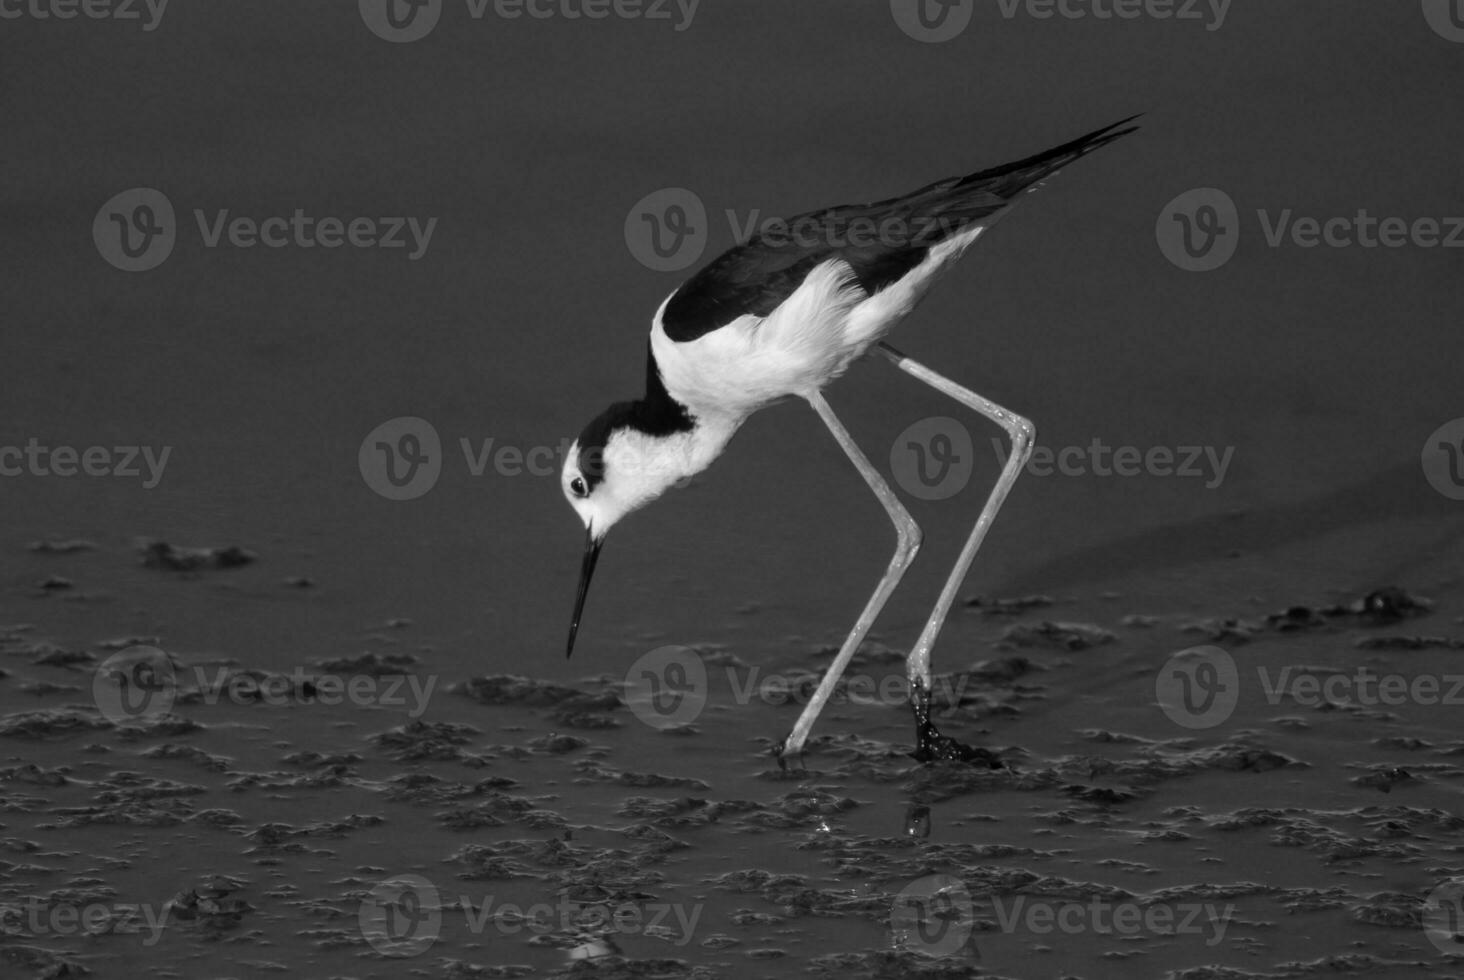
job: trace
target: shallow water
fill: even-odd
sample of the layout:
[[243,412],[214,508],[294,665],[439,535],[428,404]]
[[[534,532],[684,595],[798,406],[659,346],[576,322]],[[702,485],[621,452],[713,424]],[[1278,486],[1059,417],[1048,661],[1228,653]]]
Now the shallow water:
[[[705,6],[687,31],[651,22],[471,21],[455,6],[430,39],[396,46],[373,37],[350,7],[171,8],[155,32],[116,22],[15,19],[0,36],[9,172],[0,193],[2,445],[172,447],[160,479],[7,475],[0,489],[0,975],[199,977],[780,976],[1110,977],[1451,976],[1453,940],[1425,927],[1459,903],[1458,704],[1445,702],[1464,633],[1460,505],[1431,488],[1419,463],[1431,431],[1458,415],[1460,281],[1446,249],[1269,248],[1254,213],[1442,215],[1457,209],[1454,89],[1464,49],[1430,32],[1414,4],[1304,3],[1233,9],[1221,30],[1174,22],[1043,21],[982,8],[960,39],[923,45],[901,34],[885,5]],[[636,390],[647,317],[682,275],[642,267],[623,238],[627,212],[657,187],[695,189],[713,222],[706,256],[731,242],[722,211],[777,213],[884,194],[1032,151],[1142,108],[1145,129],[1057,178],[982,242],[893,340],[906,351],[1037,420],[1043,447],[1233,448],[1224,478],[1029,472],[1017,485],[968,582],[935,654],[942,732],[998,754],[1006,768],[916,764],[899,663],[1000,464],[987,431],[972,423],[973,473],[958,495],[911,503],[927,545],[855,667],[854,697],[827,708],[800,770],[782,771],[767,755],[878,577],[892,541],[883,516],[810,412],[785,404],[754,417],[715,468],[616,530],[602,560],[575,660],[561,655],[580,537],[552,476],[472,467],[483,448],[556,449],[604,402]],[[418,262],[388,250],[210,249],[189,229],[160,268],[128,275],[106,264],[86,234],[101,202],[134,185],[163,189],[191,230],[192,213],[437,216],[433,244]],[[1155,218],[1177,193],[1223,186],[1246,217],[1241,248],[1224,270],[1182,273],[1155,248]],[[854,369],[830,399],[882,468],[908,427],[953,408],[874,363]],[[363,480],[357,454],[372,429],[402,415],[428,419],[442,439],[442,475],[424,497],[390,502]],[[1211,728],[1176,722],[1155,686],[1181,679],[1230,708]],[[118,653],[173,677],[119,715]],[[1388,621],[1345,608],[1390,585],[1432,604]],[[1371,704],[1371,675],[1440,682]],[[146,543],[249,551],[243,565],[185,551],[148,552]]]
[[[823,658],[791,641],[756,670],[728,644],[695,650],[708,674],[691,724],[660,731],[644,686],[605,674],[562,685],[454,672],[455,655],[422,643],[416,623],[362,635],[379,657],[310,664],[309,675],[353,675],[387,706],[320,705],[321,692],[256,674],[213,702],[193,687],[256,666],[176,653],[177,699],[115,726],[90,696],[94,659],[60,667],[43,627],[7,629],[3,653],[14,712],[3,719],[7,906],[16,929],[4,948],[39,947],[57,962],[111,976],[160,967],[171,976],[401,976],[385,953],[411,953],[407,969],[430,976],[553,975],[586,956],[606,975],[762,974],[927,972],[944,976],[1300,975],[1346,968],[1383,976],[1449,973],[1423,927],[1426,896],[1458,871],[1460,746],[1449,706],[1369,701],[1362,687],[1266,697],[1286,668],[1320,678],[1355,670],[1448,678],[1455,649],[1388,650],[1383,638],[1457,635],[1458,599],[1390,624],[1342,612],[1290,633],[1266,624],[1264,605],[1234,610],[1249,642],[1226,642],[1240,670],[1239,698],[1223,727],[1188,731],[1155,708],[1155,675],[1170,650],[1208,638],[1212,624],[1168,600],[1130,595],[1060,598],[1010,615],[963,609],[952,631],[981,662],[937,681],[936,692],[961,704],[936,714],[944,731],[996,750],[1009,769],[911,761],[907,712],[854,695],[829,709],[801,770],[781,771],[766,754]],[[78,935],[57,908],[121,910],[140,903],[136,932]],[[905,929],[899,915],[918,895],[958,880],[949,924],[933,913]],[[852,670],[874,690],[899,668],[898,652],[873,643]],[[1034,642],[1022,625],[1085,622],[1112,639],[1069,651],[1063,627]],[[419,719],[409,684],[393,689],[406,662],[415,678],[442,682]],[[33,602],[40,621],[74,605],[55,596]]]

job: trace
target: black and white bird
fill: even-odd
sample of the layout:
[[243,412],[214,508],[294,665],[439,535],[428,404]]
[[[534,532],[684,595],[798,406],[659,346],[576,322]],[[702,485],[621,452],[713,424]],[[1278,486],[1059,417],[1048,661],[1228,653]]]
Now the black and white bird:
[[779,759],[798,754],[843,671],[919,548],[921,530],[833,413],[820,392],[872,348],[904,371],[1004,427],[1013,449],[907,661],[917,725],[917,759],[954,752],[929,723],[930,651],[983,538],[1032,449],[1033,424],[909,359],[881,339],[913,309],[937,278],[1028,191],[1069,163],[1135,130],[1129,118],[1037,155],[961,177],[941,180],[906,195],[870,204],[840,206],[797,216],[722,254],[670,294],[652,319],[645,393],[640,399],[613,404],[585,427],[566,455],[561,477],[563,492],[586,528],[582,567],[566,653],[572,654],[587,592],[606,534],[623,518],[713,462],[752,412],[793,395],[804,399],[817,412],[881,502],[897,530],[897,547],[884,575],[792,731],[778,746]]

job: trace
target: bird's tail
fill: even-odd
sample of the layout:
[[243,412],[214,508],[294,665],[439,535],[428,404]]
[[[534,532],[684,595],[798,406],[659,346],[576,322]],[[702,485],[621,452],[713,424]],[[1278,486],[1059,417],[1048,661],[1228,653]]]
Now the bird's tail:
[[[1008,213],[1023,192],[1028,191],[1069,163],[1137,129],[1127,124],[1138,116],[1133,116],[1028,158],[967,175],[939,181],[902,198],[845,211],[856,217],[861,214],[896,215],[906,219],[908,227],[920,230],[911,244],[918,246],[861,254],[849,249],[842,254],[869,293],[879,293],[879,302],[857,308],[844,332],[852,345],[867,344],[912,310],[936,278],[974,242],[978,234]],[[946,244],[934,265],[925,263],[933,247]],[[910,276],[911,269],[924,269],[922,275]]]

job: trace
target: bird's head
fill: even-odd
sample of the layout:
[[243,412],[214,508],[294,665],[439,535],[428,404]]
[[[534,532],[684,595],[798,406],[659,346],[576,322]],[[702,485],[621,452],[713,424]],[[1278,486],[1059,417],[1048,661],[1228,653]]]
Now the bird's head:
[[583,561],[566,655],[571,655],[589,585],[603,542],[611,527],[694,472],[694,439],[686,428],[664,433],[647,430],[640,402],[622,402],[611,406],[583,430],[566,454],[561,476],[562,491],[586,527]]

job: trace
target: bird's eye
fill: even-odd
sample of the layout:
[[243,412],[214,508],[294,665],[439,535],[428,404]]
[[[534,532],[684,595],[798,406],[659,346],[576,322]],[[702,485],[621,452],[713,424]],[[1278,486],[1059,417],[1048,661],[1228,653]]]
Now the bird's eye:
[[570,488],[573,494],[578,497],[584,497],[587,493],[586,485],[583,478],[577,476],[572,479],[570,483]]

